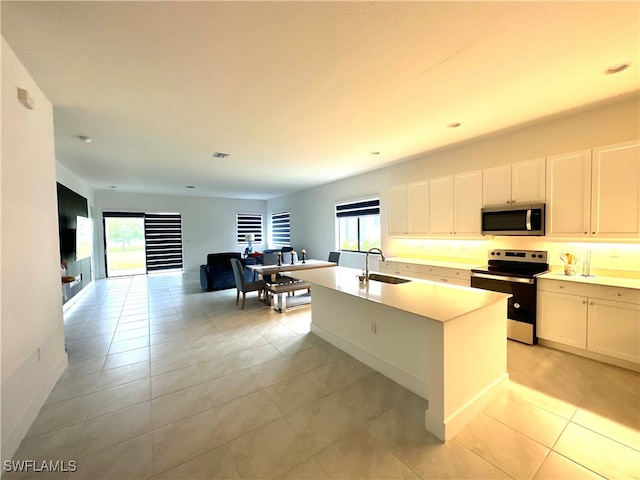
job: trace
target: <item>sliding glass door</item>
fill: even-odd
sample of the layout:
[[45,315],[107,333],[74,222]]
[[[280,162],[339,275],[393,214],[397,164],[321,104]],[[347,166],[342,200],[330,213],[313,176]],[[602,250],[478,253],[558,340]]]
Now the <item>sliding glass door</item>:
[[129,215],[121,214],[117,216],[107,216],[105,213],[104,221],[106,264],[106,272],[108,277],[142,274],[146,274],[146,254],[144,228],[144,215]]
[[177,213],[142,213],[104,212],[105,254],[107,277],[143,274],[159,271],[172,270],[182,270],[183,264],[181,214]]

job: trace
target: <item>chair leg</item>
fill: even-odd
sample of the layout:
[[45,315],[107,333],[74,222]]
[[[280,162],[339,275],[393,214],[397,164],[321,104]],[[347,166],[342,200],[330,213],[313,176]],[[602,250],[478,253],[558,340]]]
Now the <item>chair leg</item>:
[[236,305],[238,305],[240,292],[241,291],[237,290]]
[[243,311],[245,304],[246,292],[243,292],[242,302],[242,306],[241,308]]

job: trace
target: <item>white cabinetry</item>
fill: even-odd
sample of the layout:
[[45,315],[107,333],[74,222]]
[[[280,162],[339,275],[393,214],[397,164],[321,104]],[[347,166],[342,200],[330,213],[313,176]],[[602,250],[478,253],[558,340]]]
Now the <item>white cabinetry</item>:
[[470,286],[470,270],[446,267],[440,267],[425,265],[420,266],[420,278],[427,280],[464,286]]
[[389,234],[393,236],[412,235],[427,235],[429,231],[429,203],[428,184],[426,181],[422,181],[394,187],[389,190]]
[[582,349],[586,349],[587,343],[587,297],[575,295],[569,295],[546,291],[539,291],[537,298],[538,304],[537,337]]
[[496,167],[483,169],[483,206],[492,205],[500,205],[525,202],[532,203],[545,201],[545,157]]
[[389,227],[389,234],[393,236],[400,235],[404,235],[408,234],[408,210],[407,189],[406,185],[396,186],[397,187],[390,188],[389,193],[388,223]]
[[633,238],[640,236],[640,147],[638,141],[548,157],[547,162],[547,194],[546,201],[547,235],[557,237]]
[[379,263],[379,270],[384,273],[439,282],[465,286],[470,286],[470,271],[465,269],[426,265],[410,262],[386,261]]
[[452,176],[436,178],[429,181],[430,231],[432,235],[448,235],[479,236],[481,231],[480,209],[482,205],[482,171],[478,170]]
[[635,364],[640,364],[640,291],[632,289],[545,279],[538,279],[538,311],[537,334],[540,339],[553,341],[559,344],[577,348],[589,352],[626,361]]
[[638,237],[640,233],[640,145],[638,141],[594,149],[592,163],[591,214],[591,235],[599,237]]

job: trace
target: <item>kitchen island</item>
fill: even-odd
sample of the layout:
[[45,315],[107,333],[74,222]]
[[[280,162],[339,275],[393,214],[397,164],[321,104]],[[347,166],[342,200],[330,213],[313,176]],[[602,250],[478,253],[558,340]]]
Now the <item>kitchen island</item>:
[[444,441],[454,437],[496,395],[506,386],[508,378],[506,366],[507,332],[507,294],[414,279],[407,283],[392,284],[371,280],[367,283],[358,282],[359,270],[345,267],[333,267],[294,273],[295,277],[312,284],[312,318],[311,331],[325,340],[429,401],[425,415],[425,429]]

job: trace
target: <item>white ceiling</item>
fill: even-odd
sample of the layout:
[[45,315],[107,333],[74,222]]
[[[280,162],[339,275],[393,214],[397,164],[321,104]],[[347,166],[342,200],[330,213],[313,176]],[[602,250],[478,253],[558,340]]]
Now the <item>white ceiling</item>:
[[[337,2],[17,2],[1,1],[2,34],[54,106],[57,160],[99,190],[116,186],[118,191],[265,199],[342,178],[540,118],[631,93],[639,89],[640,2],[630,2]],[[615,75],[603,75],[605,67],[631,61],[630,69]],[[224,161],[211,157],[214,152],[230,153]],[[93,143],[81,143],[77,135],[91,136]],[[461,122],[459,129],[446,128],[451,122]]]

